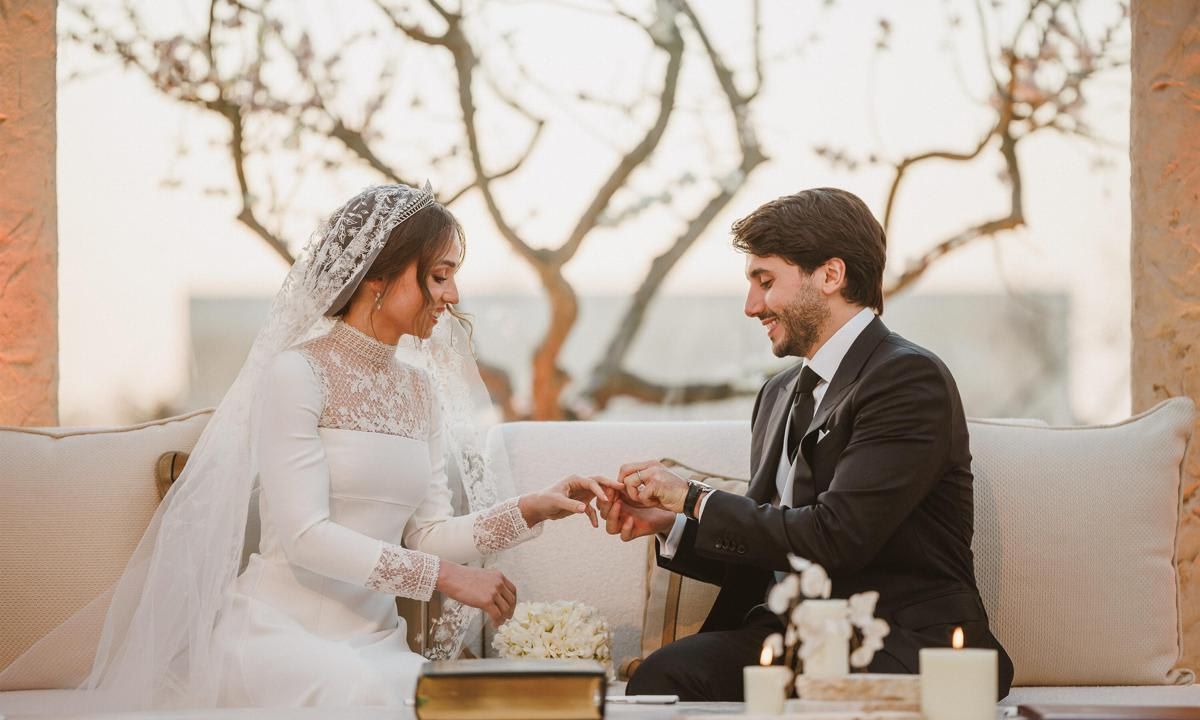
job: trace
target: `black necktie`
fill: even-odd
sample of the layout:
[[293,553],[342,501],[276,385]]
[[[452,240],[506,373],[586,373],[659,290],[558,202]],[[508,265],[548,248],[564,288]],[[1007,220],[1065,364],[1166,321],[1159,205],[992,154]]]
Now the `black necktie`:
[[812,391],[821,380],[820,376],[807,365],[801,371],[794,396],[789,418],[789,425],[787,447],[789,460],[794,465],[796,461],[799,444],[813,418],[815,409],[814,399]]

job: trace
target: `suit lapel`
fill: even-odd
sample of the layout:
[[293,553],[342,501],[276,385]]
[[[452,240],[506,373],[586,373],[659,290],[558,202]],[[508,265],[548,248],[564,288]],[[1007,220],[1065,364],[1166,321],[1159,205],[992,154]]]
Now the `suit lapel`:
[[864,365],[879,344],[890,332],[877,316],[868,325],[855,340],[840,364],[800,444],[800,452],[804,459],[803,477],[797,475],[793,484],[792,499],[793,507],[808,505],[816,501],[818,490],[823,491],[828,482],[829,478],[816,478],[811,470],[814,451],[818,438],[818,431],[824,427],[829,417],[855,386]]
[[854,385],[858,378],[863,366],[879,344],[890,332],[878,317],[875,317],[859,335],[849,349],[839,366],[802,440],[802,445],[806,445],[818,429],[822,428],[832,411],[839,405],[843,398]]
[[783,448],[784,432],[790,407],[788,399],[792,397],[799,375],[800,366],[784,371],[790,374],[781,384],[772,401],[769,420],[765,430],[763,449],[760,464],[752,479],[747,495],[759,502],[770,502],[774,495],[779,462]]

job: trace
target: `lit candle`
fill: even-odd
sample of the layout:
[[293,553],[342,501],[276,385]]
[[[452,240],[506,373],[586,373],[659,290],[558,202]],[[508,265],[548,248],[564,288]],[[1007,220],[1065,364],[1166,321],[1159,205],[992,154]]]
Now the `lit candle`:
[[919,652],[920,670],[921,710],[924,720],[995,720],[997,692],[997,652],[991,649],[963,649],[963,634],[961,628],[955,628],[952,640],[952,648],[923,648]]
[[[849,671],[849,638],[830,634],[803,663],[803,673],[806,677],[817,678],[839,677],[847,675]],[[833,622],[841,627],[848,622],[848,601],[844,599],[832,599],[818,600],[810,599],[803,602],[806,621],[820,623]]]
[[765,646],[760,657],[760,665],[745,667],[743,672],[745,709],[747,715],[782,715],[787,687],[791,679],[791,672],[787,667],[772,665],[773,655],[771,647]]

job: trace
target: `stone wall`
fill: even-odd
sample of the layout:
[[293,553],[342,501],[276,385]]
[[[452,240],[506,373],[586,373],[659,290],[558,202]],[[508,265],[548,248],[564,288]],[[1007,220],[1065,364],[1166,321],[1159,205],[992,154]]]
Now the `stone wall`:
[[[1200,4],[1191,0],[1139,0],[1132,4],[1133,51],[1131,136],[1132,196],[1132,398],[1135,413],[1166,398],[1187,395],[1200,403]],[[1181,617],[1184,629],[1184,666],[1200,670],[1200,427],[1198,423],[1186,460],[1178,554],[1181,583]]]
[[57,425],[58,353],[56,155],[56,3],[52,0],[28,0],[16,4],[0,2],[0,425]]

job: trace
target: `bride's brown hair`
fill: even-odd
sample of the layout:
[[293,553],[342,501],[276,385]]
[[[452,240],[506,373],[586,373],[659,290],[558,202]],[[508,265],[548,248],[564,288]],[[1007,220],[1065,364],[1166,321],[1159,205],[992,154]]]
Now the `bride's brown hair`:
[[[362,280],[383,279],[388,286],[412,264],[416,262],[416,274],[418,286],[425,301],[422,310],[429,310],[434,303],[426,281],[432,266],[450,247],[456,237],[459,241],[461,249],[459,260],[460,265],[465,257],[466,247],[466,236],[460,224],[452,213],[440,203],[434,202],[397,225],[390,233],[385,244]],[[448,306],[447,311],[469,327],[469,320],[452,306]],[[351,303],[347,303],[334,316],[343,316]],[[422,312],[419,317],[425,317],[426,313]]]

